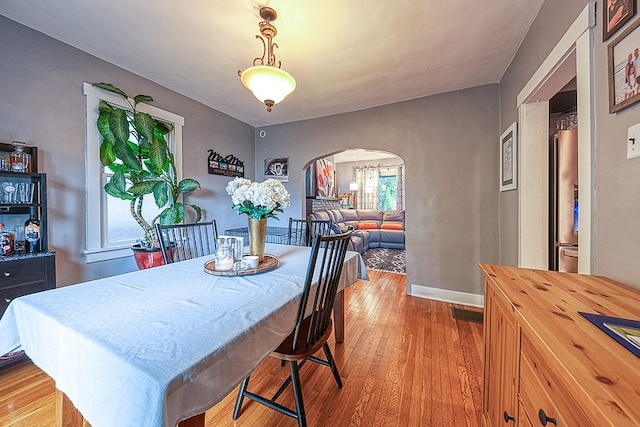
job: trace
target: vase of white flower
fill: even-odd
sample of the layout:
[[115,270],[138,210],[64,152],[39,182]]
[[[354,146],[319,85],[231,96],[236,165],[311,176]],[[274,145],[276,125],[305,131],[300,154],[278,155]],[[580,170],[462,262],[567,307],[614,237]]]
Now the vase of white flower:
[[268,218],[278,219],[276,213],[282,212],[286,208],[290,206],[290,195],[282,183],[275,179],[268,179],[259,184],[244,178],[236,178],[227,185],[226,190],[232,200],[232,207],[240,214],[247,214],[249,218],[249,229],[250,251],[251,255],[257,255],[261,263],[264,256],[264,247],[266,239],[266,222]]
[[265,218],[259,220],[249,217],[248,220],[249,246],[250,254],[258,256],[259,262],[262,262],[264,258],[264,251],[266,240],[266,229],[267,219]]

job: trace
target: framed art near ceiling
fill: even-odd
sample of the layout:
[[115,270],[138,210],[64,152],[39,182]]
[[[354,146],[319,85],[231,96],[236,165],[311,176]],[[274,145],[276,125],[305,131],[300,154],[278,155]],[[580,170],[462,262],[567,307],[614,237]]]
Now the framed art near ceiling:
[[609,112],[613,113],[634,104],[640,100],[640,87],[638,81],[640,77],[640,31],[638,28],[640,25],[640,18],[613,40],[608,46],[608,69],[609,91]]
[[603,41],[607,40],[627,22],[635,15],[636,4],[636,0],[603,0]]
[[270,159],[266,159],[264,162],[264,178],[273,178],[278,179],[284,182],[288,182],[288,168],[289,158],[274,158]]
[[512,190],[517,188],[517,123],[515,122],[500,136],[500,191]]

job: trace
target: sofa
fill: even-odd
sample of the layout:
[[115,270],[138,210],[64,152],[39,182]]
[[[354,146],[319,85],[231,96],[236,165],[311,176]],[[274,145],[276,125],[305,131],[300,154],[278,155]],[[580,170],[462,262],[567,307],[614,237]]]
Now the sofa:
[[331,209],[329,210],[320,210],[309,214],[307,218],[315,220],[330,220],[332,231],[336,233],[345,232],[350,226],[354,229],[349,246],[349,250],[356,251],[362,254],[370,248],[380,248],[405,249],[405,210],[400,210],[385,212],[374,210],[350,209]]

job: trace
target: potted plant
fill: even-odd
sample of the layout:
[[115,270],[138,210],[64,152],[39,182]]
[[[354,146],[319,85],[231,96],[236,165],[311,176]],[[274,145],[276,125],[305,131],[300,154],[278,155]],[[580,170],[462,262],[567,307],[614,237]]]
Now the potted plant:
[[[199,182],[190,178],[181,179],[178,183],[174,155],[168,144],[165,136],[172,130],[172,125],[157,119],[146,113],[138,110],[138,104],[153,102],[152,96],[146,95],[137,95],[131,100],[124,91],[108,83],[94,83],[93,85],[121,96],[131,108],[123,108],[104,101],[100,102],[97,126],[102,138],[100,149],[100,158],[102,165],[109,168],[113,174],[104,187],[105,192],[112,197],[130,201],[130,211],[132,216],[142,229],[144,238],[139,245],[134,246],[134,253],[142,251],[142,256],[135,257],[139,268],[145,268],[148,262],[140,259],[149,259],[150,255],[143,252],[159,251],[158,237],[155,231],[155,223],[172,224],[183,222],[186,207],[195,213],[195,223],[201,219],[201,208],[193,204],[186,204],[181,201],[184,194],[200,188]],[[152,194],[156,204],[161,210],[158,216],[149,221],[142,216],[144,196]],[[161,260],[161,255],[155,255]]]

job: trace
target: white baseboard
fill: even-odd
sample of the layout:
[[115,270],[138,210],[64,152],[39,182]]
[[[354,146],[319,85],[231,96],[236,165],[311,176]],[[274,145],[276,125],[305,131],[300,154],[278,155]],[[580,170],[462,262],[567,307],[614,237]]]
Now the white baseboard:
[[438,288],[434,288],[421,285],[411,284],[409,288],[409,295],[422,298],[476,307],[480,308],[484,307],[484,295],[480,295],[456,291],[454,291]]

